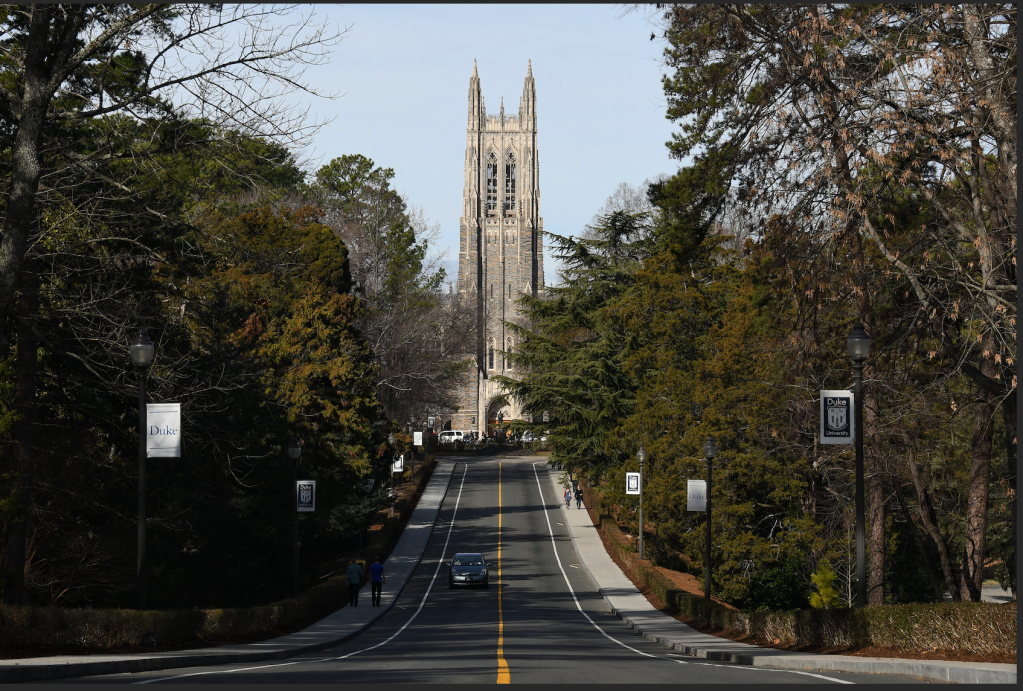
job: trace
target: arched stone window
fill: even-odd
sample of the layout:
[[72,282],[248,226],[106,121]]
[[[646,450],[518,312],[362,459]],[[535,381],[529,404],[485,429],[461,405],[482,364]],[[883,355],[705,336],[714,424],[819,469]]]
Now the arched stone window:
[[487,210],[497,210],[498,180],[498,163],[494,154],[490,152],[487,162],[486,182],[487,200]]
[[510,152],[507,156],[505,166],[505,181],[506,185],[504,207],[504,211],[514,211],[516,198],[516,165],[514,155]]
[[493,340],[492,339],[489,346],[488,357],[488,367],[492,370],[495,366],[495,353]]

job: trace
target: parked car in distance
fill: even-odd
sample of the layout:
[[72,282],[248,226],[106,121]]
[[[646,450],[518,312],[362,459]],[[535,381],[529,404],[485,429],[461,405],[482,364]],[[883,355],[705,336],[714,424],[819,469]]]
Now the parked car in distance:
[[463,431],[457,431],[447,430],[439,433],[438,440],[440,444],[448,444],[468,441],[467,438],[468,433]]
[[485,588],[489,588],[489,575],[488,570],[489,564],[481,553],[458,553],[453,556],[449,569],[449,588],[453,588],[457,585],[479,585]]

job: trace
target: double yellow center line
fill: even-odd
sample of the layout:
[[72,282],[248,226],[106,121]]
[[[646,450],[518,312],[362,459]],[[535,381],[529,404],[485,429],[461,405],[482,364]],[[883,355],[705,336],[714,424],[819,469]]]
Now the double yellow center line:
[[503,612],[502,592],[503,588],[502,575],[502,562],[501,558],[502,550],[501,532],[502,526],[502,462],[499,461],[499,468],[498,537],[497,560],[498,570],[497,575],[499,622],[499,631],[497,651],[498,670],[496,684],[510,684],[510,675],[508,665],[504,657]]

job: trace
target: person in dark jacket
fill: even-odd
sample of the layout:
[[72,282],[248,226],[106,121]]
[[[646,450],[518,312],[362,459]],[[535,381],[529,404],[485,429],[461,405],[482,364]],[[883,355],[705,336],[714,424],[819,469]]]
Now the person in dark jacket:
[[581,509],[583,500],[583,492],[580,486],[576,486],[575,491],[575,497],[577,505],[577,508]]
[[358,594],[362,584],[363,574],[363,570],[356,560],[352,559],[346,573],[350,599],[349,606],[357,606]]

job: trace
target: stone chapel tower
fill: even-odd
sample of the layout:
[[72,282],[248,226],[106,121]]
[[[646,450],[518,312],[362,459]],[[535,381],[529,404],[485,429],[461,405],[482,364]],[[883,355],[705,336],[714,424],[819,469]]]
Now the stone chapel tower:
[[458,292],[475,295],[479,328],[476,346],[474,381],[468,381],[459,396],[460,410],[451,417],[451,429],[491,432],[500,411],[506,420],[522,418],[519,403],[504,397],[501,388],[489,378],[496,374],[514,376],[514,371],[501,352],[515,350],[515,336],[504,323],[527,324],[513,302],[525,293],[535,297],[543,293],[542,221],[539,206],[536,95],[530,60],[517,115],[506,115],[502,98],[499,114],[487,115],[475,61],[469,87],[463,209],[460,225]]

